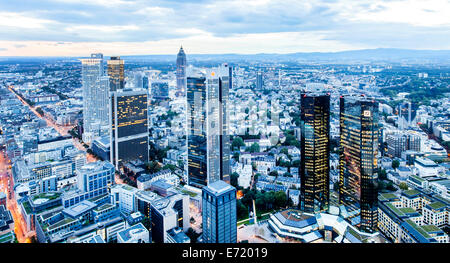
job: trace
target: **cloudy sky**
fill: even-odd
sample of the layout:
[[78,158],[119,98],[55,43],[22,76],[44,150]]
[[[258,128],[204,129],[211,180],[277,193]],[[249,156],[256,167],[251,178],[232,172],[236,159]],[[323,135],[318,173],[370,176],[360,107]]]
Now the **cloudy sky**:
[[93,52],[101,52],[108,55],[155,54],[174,54],[182,44],[187,53],[205,54],[234,53],[250,54],[259,53],[289,53],[293,52],[336,51],[371,48],[450,49],[450,0],[293,0],[214,0],[39,0],[0,0],[0,56],[85,56]]

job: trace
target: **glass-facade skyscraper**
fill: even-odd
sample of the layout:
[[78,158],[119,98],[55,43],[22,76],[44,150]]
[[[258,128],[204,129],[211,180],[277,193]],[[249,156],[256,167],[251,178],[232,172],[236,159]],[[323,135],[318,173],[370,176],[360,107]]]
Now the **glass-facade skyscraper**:
[[108,108],[109,89],[108,78],[104,73],[103,55],[101,53],[97,54],[92,54],[90,58],[86,59],[81,59],[82,67],[82,80],[83,102],[83,142],[90,144],[92,140],[99,136],[105,136],[108,130],[109,111]]
[[378,207],[378,195],[377,188],[378,182],[377,165],[379,122],[378,103],[373,100],[361,97],[340,97],[340,167],[339,198],[341,214],[353,224],[359,226],[361,230],[368,232],[373,232],[377,230],[378,215],[377,211]]
[[329,166],[330,158],[329,154],[330,146],[330,123],[329,119],[330,113],[330,95],[301,94],[301,158],[300,167],[301,177],[300,206],[303,211],[313,213],[324,212],[328,210],[329,206]]
[[414,126],[417,113],[417,109],[418,107],[417,105],[410,102],[404,102],[400,104],[399,104],[397,109],[398,111],[398,128],[401,129],[405,129]]
[[236,190],[234,187],[223,181],[220,180],[210,184],[202,189],[202,218],[203,230],[202,235],[204,243],[236,243],[237,239]]
[[184,53],[183,47],[180,47],[179,53],[177,54],[176,67],[177,88],[177,91],[183,94],[186,92],[186,87],[187,83],[186,74],[187,61],[185,51]]
[[201,71],[197,71],[187,77],[187,135],[188,157],[188,184],[200,188],[208,184],[218,180],[223,180],[229,183],[230,179],[230,145],[228,131],[228,114],[226,108],[231,81],[231,68],[226,65]]
[[111,59],[107,61],[107,71],[110,81],[110,91],[115,91],[123,89],[125,85],[124,76],[124,60],[120,59],[120,57],[118,56],[112,56],[109,58]]
[[263,88],[263,73],[260,71],[258,71],[256,75],[256,90],[261,91]]
[[147,91],[142,89],[138,90],[129,90],[125,89],[117,91],[111,93],[111,103],[110,144],[111,145],[110,156],[111,161],[117,169],[124,163],[138,159],[144,162],[148,162],[149,154],[148,121],[148,98]]

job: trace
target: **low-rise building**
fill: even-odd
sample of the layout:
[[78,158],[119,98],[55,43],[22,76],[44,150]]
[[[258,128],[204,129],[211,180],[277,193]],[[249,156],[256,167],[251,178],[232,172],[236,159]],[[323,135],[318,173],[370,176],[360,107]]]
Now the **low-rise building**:
[[139,224],[134,225],[123,230],[118,232],[117,235],[117,242],[120,243],[150,243],[150,234],[148,230],[146,229],[142,223],[137,223]]

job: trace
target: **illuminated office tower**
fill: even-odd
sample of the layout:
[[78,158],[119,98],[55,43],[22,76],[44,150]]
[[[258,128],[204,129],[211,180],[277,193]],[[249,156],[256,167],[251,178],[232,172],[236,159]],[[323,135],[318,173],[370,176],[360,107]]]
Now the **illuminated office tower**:
[[124,76],[124,60],[120,60],[120,56],[111,56],[109,61],[108,59],[107,64],[107,72],[110,79],[110,91],[115,91],[123,89],[125,85]]
[[261,71],[258,71],[256,77],[256,90],[258,90],[259,91],[263,89],[263,75]]
[[301,158],[300,167],[301,177],[300,206],[303,211],[313,213],[323,212],[328,210],[329,206],[329,175],[330,125],[329,119],[330,113],[330,95],[301,94]]
[[340,170],[339,193],[339,199],[341,211],[341,215],[346,218],[354,225],[359,226],[361,230],[368,232],[372,232],[376,231],[378,219],[377,211],[378,207],[378,196],[377,187],[378,183],[377,164],[379,122],[378,103],[372,100],[362,97],[358,98],[354,97],[341,97],[340,102]]
[[109,95],[108,82],[108,77],[104,75],[103,62],[103,54],[92,54],[90,59],[81,59],[82,67],[82,79],[83,101],[83,141],[88,144],[90,144],[92,140],[99,136],[103,136],[107,131],[109,117],[108,102]]
[[216,68],[208,69],[202,71],[198,70],[189,74],[187,78],[187,135],[188,157],[188,184],[200,188],[218,180],[222,180],[229,183],[230,179],[230,165],[229,161],[230,149],[230,145],[228,131],[228,117],[226,106],[228,99],[228,94],[231,83],[231,68],[225,65]]
[[219,180],[210,184],[202,189],[202,235],[204,243],[237,243],[237,223],[236,190],[233,186],[223,181]]
[[111,105],[110,142],[111,147],[110,154],[110,160],[118,170],[124,163],[138,159],[144,162],[148,162],[149,147],[148,136],[148,111],[147,100],[148,98],[147,91],[142,89],[137,90],[126,89],[116,91],[111,93]]
[[183,49],[183,47],[181,47],[177,56],[176,65],[177,90],[179,92],[182,94],[185,94],[186,90],[187,81],[186,76],[186,70],[187,64],[186,55]]

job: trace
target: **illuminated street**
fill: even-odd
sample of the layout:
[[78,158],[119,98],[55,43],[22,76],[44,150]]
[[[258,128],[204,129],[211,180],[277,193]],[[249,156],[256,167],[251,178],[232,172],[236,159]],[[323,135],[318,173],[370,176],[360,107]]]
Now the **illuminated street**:
[[[56,124],[45,116],[41,116],[36,110],[35,108],[30,105],[14,92],[14,91],[11,86],[9,89],[24,105],[28,106],[31,111],[37,116],[42,119],[46,121],[48,126],[53,128],[62,136],[67,136],[69,131],[69,130],[73,129],[73,126],[61,126]],[[86,152],[86,149],[82,144],[77,138],[73,138],[73,142],[74,146],[78,149]],[[92,162],[97,160],[95,157],[90,154],[86,154],[87,160],[87,162]]]
[[[12,191],[14,184],[12,179],[11,174],[8,168],[10,162],[2,151],[0,154],[0,191],[6,192],[7,198],[7,206],[8,210],[10,210],[14,220],[15,226],[14,230],[18,240],[21,243],[29,243],[30,241],[29,237],[35,234],[33,232],[27,233],[26,228],[26,223],[21,215],[20,210],[14,197]],[[10,193],[11,195],[12,198],[10,198]]]

